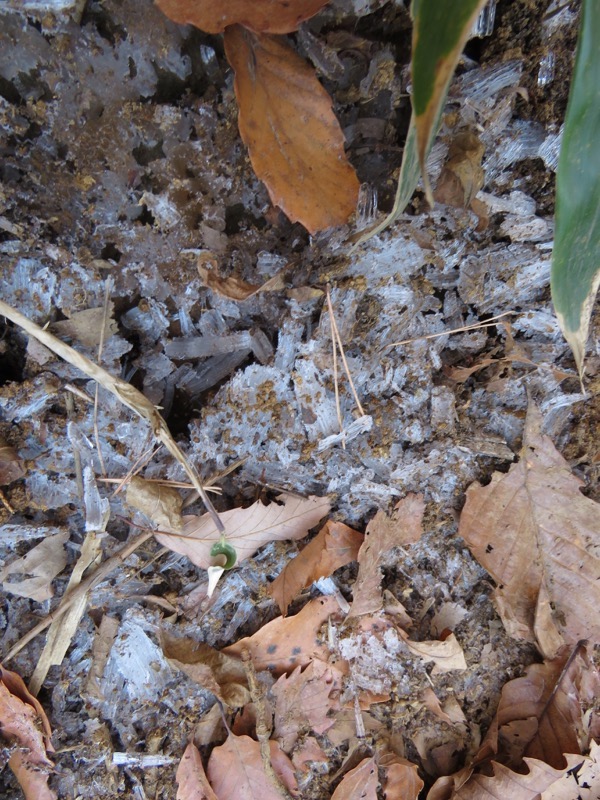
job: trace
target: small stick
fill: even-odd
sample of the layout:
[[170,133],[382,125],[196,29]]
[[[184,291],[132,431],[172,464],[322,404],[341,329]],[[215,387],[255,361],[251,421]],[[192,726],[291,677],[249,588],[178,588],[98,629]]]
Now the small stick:
[[[337,366],[337,345],[334,326],[333,323],[333,309],[330,294],[329,284],[326,288],[326,295],[329,312],[330,320],[331,335],[333,354],[333,365],[334,385],[336,408],[340,433],[344,434],[343,425],[343,420],[341,412]],[[343,449],[345,449],[345,438],[342,442]]]
[[494,327],[497,323],[496,321],[506,316],[518,313],[514,311],[508,311],[492,317],[487,321],[457,328],[447,331],[440,332],[433,334],[425,335],[388,344],[386,348],[409,344],[418,341],[432,339],[447,335],[490,327]]
[[[82,471],[81,454],[73,442],[73,451],[75,471],[77,489],[79,500],[83,500],[84,495],[83,476]],[[65,394],[65,402],[68,418],[72,420],[74,412],[74,404],[72,394]]]
[[131,542],[101,564],[75,588],[64,596],[59,605],[19,640],[11,649],[4,658],[5,662],[13,658],[31,641],[39,634],[49,627],[54,620],[59,619],[75,603],[84,597],[93,588],[101,582],[115,569],[119,566],[138,548],[154,535],[154,531],[150,530],[141,533]]
[[11,515],[15,515],[15,511],[14,509],[9,502],[2,490],[0,490],[0,502],[4,505],[6,509]]
[[165,421],[156,408],[142,393],[129,383],[113,375],[32,321],[12,306],[0,300],[0,315],[5,316],[66,361],[76,367],[116,396],[118,400],[149,423],[154,435],[167,449],[172,456],[182,465],[202,500],[218,531],[224,535],[225,528],[217,512],[201,484],[198,473],[174,440]]
[[[148,463],[160,449],[161,445],[155,448],[151,447],[147,448],[139,457],[130,468],[126,474],[122,479],[116,479],[117,486],[113,492],[113,497],[119,494],[123,488],[130,480],[133,475],[138,473],[144,464]],[[103,478],[103,482],[112,482],[113,479]]]
[[259,743],[264,770],[276,790],[286,800],[295,800],[275,772],[272,765],[269,744],[271,731],[271,727],[267,722],[267,718],[263,695],[259,686],[255,670],[249,649],[243,648],[241,655],[251,696],[256,712],[256,733]]

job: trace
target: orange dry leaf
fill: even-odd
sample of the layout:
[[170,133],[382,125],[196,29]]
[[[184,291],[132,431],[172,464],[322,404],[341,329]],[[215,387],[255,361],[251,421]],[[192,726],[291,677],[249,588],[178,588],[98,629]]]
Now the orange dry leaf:
[[337,569],[355,560],[364,537],[357,531],[339,522],[328,521],[315,538],[294,558],[289,562],[271,585],[268,591],[278,604],[282,614],[286,614],[290,602],[305,588],[318,579],[330,575]]
[[266,624],[252,636],[243,639],[223,649],[222,653],[240,657],[244,649],[249,649],[254,666],[257,671],[268,669],[276,675],[292,672],[297,666],[306,666],[314,659],[328,662],[329,650],[325,636],[319,635],[320,629],[330,616],[341,613],[336,599],[328,596],[313,599],[297,614],[288,618],[279,617]]
[[48,780],[54,765],[47,755],[47,751],[52,751],[50,740],[51,732],[48,720],[39,702],[29,692],[20,676],[0,666],[0,735],[7,744],[16,744],[8,762],[24,793],[26,800],[57,800],[57,796],[48,786]]
[[[306,499],[288,495],[282,495],[277,498],[280,502],[265,506],[259,501],[247,508],[238,508],[219,514],[225,527],[227,542],[236,549],[238,562],[250,557],[263,545],[274,540],[289,540],[303,538],[330,510],[330,504],[326,498],[310,497]],[[199,567],[207,568],[214,562],[209,550],[221,538],[209,513],[197,517],[193,516],[183,517],[184,525],[181,531],[174,531],[177,535],[157,532],[156,537],[161,544],[176,552],[186,556]]]
[[[281,800],[281,795],[265,772],[261,756],[259,743],[248,736],[237,736],[230,733],[224,744],[214,749],[208,763],[208,776],[218,800]],[[269,740],[270,760],[275,773],[290,792],[295,794],[297,787],[292,763],[275,741]]]
[[377,766],[374,758],[367,758],[360,762],[358,766],[348,772],[336,789],[330,800],[377,800],[378,773]]
[[327,4],[328,0],[251,0],[176,0],[156,0],[158,6],[164,14],[174,21],[183,24],[191,24],[209,33],[221,33],[227,26],[238,23],[257,32],[274,33],[287,33],[297,30],[300,23],[313,16]]
[[267,35],[257,35],[235,24],[225,30],[225,48],[227,57],[235,72],[235,90],[239,108],[239,127],[242,138],[247,147],[255,173],[265,184],[273,203],[281,208],[292,221],[299,221],[312,233],[345,223],[355,209],[358,197],[359,181],[344,152],[344,137],[332,109],[332,100],[317,79],[313,69],[282,39]]
[[580,493],[581,481],[572,475],[568,465],[547,436],[541,434],[541,414],[534,406],[530,406],[527,417],[521,459],[507,474],[495,473],[490,484],[484,487],[477,483],[468,488],[466,504],[461,516],[459,531],[474,555],[498,584],[495,600],[506,629],[514,638],[536,641],[545,658],[552,658],[565,643],[572,645],[585,638],[600,642],[600,560],[595,550],[600,537],[600,506]]
[[367,527],[364,541],[358,553],[359,571],[353,590],[354,599],[348,617],[377,612],[383,608],[383,598],[381,584],[382,575],[381,568],[387,563],[390,552],[395,547],[417,542],[422,533],[422,519],[424,511],[424,503],[421,495],[409,494],[396,505],[393,516],[389,517],[380,510]]
[[239,301],[243,301],[253,296],[262,291],[272,291],[280,289],[284,287],[283,276],[284,269],[278,272],[278,273],[261,285],[250,284],[242,279],[232,276],[225,278],[220,277],[215,271],[199,264],[197,268],[201,279],[208,288],[229,299]]
[[318,734],[322,734],[334,724],[334,719],[328,716],[329,712],[339,707],[338,695],[341,689],[340,672],[320,661],[313,661],[303,672],[299,666],[290,676],[282,675],[270,690],[276,699],[274,714],[274,726],[273,737],[279,741],[284,751],[289,753],[296,743],[300,730],[308,728]]
[[217,796],[211,788],[204,770],[200,754],[194,744],[190,742],[185,751],[176,773],[176,781],[178,785],[176,800],[218,800]]

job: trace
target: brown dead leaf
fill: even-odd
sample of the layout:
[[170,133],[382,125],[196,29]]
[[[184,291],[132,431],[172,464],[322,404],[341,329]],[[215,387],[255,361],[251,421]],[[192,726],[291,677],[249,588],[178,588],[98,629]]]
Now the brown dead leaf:
[[257,671],[268,669],[276,676],[291,672],[299,666],[306,666],[314,659],[327,662],[330,653],[325,636],[319,635],[320,627],[332,616],[340,614],[339,606],[334,597],[329,596],[311,599],[296,615],[289,617],[279,617],[266,624],[252,636],[243,639],[223,649],[223,653],[240,658],[244,649],[249,649],[254,666]]
[[358,553],[359,571],[353,590],[354,599],[348,617],[380,611],[384,605],[381,584],[382,575],[381,567],[386,565],[390,552],[396,547],[416,542],[422,534],[422,519],[424,511],[424,503],[421,495],[409,494],[396,505],[393,515],[389,517],[380,510],[367,527],[364,541]]
[[[327,498],[310,497],[306,499],[288,495],[282,495],[277,498],[279,502],[274,502],[267,506],[258,501],[247,508],[239,508],[221,513],[220,517],[225,527],[227,542],[236,549],[238,563],[254,554],[262,545],[275,540],[291,540],[303,538],[331,509]],[[183,517],[184,525],[179,536],[156,532],[156,539],[163,545],[176,552],[186,556],[197,566],[206,569],[214,562],[209,550],[220,538],[220,534],[216,529],[211,515],[205,514],[201,516]]]
[[248,689],[246,675],[243,665],[240,661],[214,649],[205,643],[191,641],[187,639],[172,637],[162,631],[160,639],[163,652],[173,666],[183,671],[186,675],[205,689],[211,692],[224,703],[232,708],[240,708],[250,701],[250,693]]
[[[214,749],[210,757],[207,770],[210,783],[219,800],[281,800],[281,796],[265,772],[261,756],[259,743],[247,736],[237,736],[230,734],[224,744]],[[292,763],[276,741],[269,740],[271,761],[274,771],[281,781],[293,795],[298,791]]]
[[200,753],[191,741],[187,746],[176,773],[176,781],[178,785],[176,800],[219,800],[210,785],[202,764]]
[[495,473],[490,484],[484,487],[477,483],[468,488],[466,504],[461,516],[459,531],[475,557],[498,583],[495,600],[506,629],[513,638],[535,641],[546,658],[553,658],[564,644],[574,645],[582,638],[600,642],[600,559],[598,555],[600,536],[600,506],[580,493],[581,482],[572,475],[568,465],[547,436],[541,434],[541,414],[531,404],[527,416],[521,460],[511,467],[508,474]]
[[395,754],[386,754],[380,758],[380,766],[384,771],[385,775],[384,784],[384,795],[387,800],[417,800],[424,784],[418,774],[418,769],[417,765]]
[[347,773],[332,795],[331,800],[377,800],[378,773],[377,766],[374,758],[367,758],[362,761],[353,769]]
[[283,276],[284,270],[282,270],[261,285],[251,284],[239,278],[232,276],[223,279],[212,270],[198,264],[198,271],[201,279],[208,288],[229,299],[240,301],[246,300],[260,292],[267,291],[274,291],[284,288]]
[[6,486],[24,476],[26,472],[23,461],[19,456],[15,448],[8,444],[4,438],[0,436],[0,486]]
[[300,23],[315,15],[329,0],[253,0],[249,2],[245,0],[156,0],[157,5],[166,16],[180,24],[191,24],[208,33],[222,33],[226,26],[239,24],[258,32],[269,33],[289,33],[296,30]]
[[176,489],[168,486],[148,482],[141,477],[134,475],[128,484],[126,494],[126,501],[129,506],[143,513],[161,529],[180,531],[182,527],[181,511],[182,507],[182,497]]
[[48,786],[48,780],[54,765],[47,755],[47,751],[52,751],[50,740],[51,731],[47,718],[40,704],[29,692],[19,675],[0,666],[0,735],[7,744],[16,743],[17,747],[13,751],[8,762],[25,795],[26,800],[57,800],[57,796]]
[[314,762],[327,763],[329,759],[314,737],[309,736],[305,738],[300,747],[295,750],[292,756],[292,761],[297,772],[303,773],[310,771],[309,763]]
[[448,671],[466,669],[467,666],[462,648],[455,636],[452,634],[444,640],[422,641],[417,642],[406,638],[405,642],[409,649],[413,654],[418,656],[426,662],[434,662],[435,665],[431,674],[437,674]]
[[585,650],[581,649],[563,676],[564,658],[528,667],[526,675],[508,682],[503,688],[501,698],[492,730],[498,730],[498,743],[493,749],[498,751],[504,764],[514,769],[520,769],[523,757],[537,758],[560,770],[564,765],[563,753],[576,753],[588,750],[594,705],[600,694],[600,674]]
[[50,599],[54,594],[52,581],[65,567],[67,563],[67,556],[64,545],[69,540],[69,531],[62,532],[48,537],[39,544],[33,547],[26,555],[7,564],[0,572],[0,579],[4,591],[40,602]]
[[580,755],[566,755],[567,766],[561,770],[557,770],[542,761],[527,758],[526,763],[529,770],[527,774],[516,773],[501,764],[493,763],[494,775],[489,776],[478,774],[473,776],[457,790],[449,794],[437,788],[442,781],[448,788],[453,778],[443,778],[434,785],[427,796],[427,800],[447,798],[453,800],[517,800],[597,800],[600,783],[600,747],[594,744],[589,757],[585,758]]
[[274,726],[273,737],[279,741],[283,750],[288,753],[294,748],[300,732],[304,729],[309,729],[318,734],[323,734],[335,723],[329,712],[339,707],[338,695],[341,690],[341,675],[335,669],[320,661],[312,661],[303,672],[299,666],[288,676],[284,674],[280,677],[271,690],[276,699],[274,715]]
[[239,127],[242,138],[247,147],[255,173],[265,184],[273,204],[279,206],[292,221],[300,221],[310,233],[346,223],[357,206],[359,181],[344,152],[344,136],[333,112],[331,98],[319,82],[313,69],[282,39],[267,35],[255,35],[237,24],[225,30],[225,48],[227,57],[235,72],[235,90],[239,108]]
[[478,230],[484,230],[489,221],[487,207],[476,199],[476,195],[483,185],[485,177],[481,164],[485,149],[484,145],[474,132],[466,130],[460,132],[455,136],[450,145],[447,160],[440,175],[434,195],[435,201],[460,208],[472,208],[479,218]]
[[329,576],[337,569],[355,560],[364,538],[362,534],[342,523],[329,520],[313,540],[294,558],[286,565],[281,573],[269,587],[269,592],[278,604],[283,616],[287,613],[288,605],[302,590],[320,578]]
[[94,348],[98,347],[101,340],[106,341],[118,331],[118,325],[113,318],[114,306],[111,300],[106,314],[103,307],[87,309],[73,313],[69,319],[59,321],[51,324],[50,330],[61,339],[69,339],[87,347]]

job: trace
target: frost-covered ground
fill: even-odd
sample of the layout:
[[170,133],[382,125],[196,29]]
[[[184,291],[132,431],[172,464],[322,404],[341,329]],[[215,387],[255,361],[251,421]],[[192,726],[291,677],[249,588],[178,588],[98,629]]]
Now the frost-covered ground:
[[[362,529],[369,516],[412,491],[425,494],[428,532],[407,561],[386,574],[386,585],[407,607],[424,639],[441,604],[455,602],[468,612],[456,629],[470,669],[439,681],[435,691],[455,693],[474,726],[488,723],[502,683],[534,657],[505,636],[488,599],[490,585],[457,536],[455,522],[467,485],[509,465],[520,444],[528,395],[540,406],[547,431],[590,479],[596,406],[584,404],[570,353],[558,330],[549,295],[554,177],[577,13],[571,7],[530,9],[526,3],[501,3],[492,35],[472,43],[452,89],[442,134],[430,158],[431,176],[438,179],[456,130],[469,127],[484,145],[482,202],[490,219],[483,231],[473,211],[439,204],[431,213],[419,198],[397,224],[352,253],[345,242],[351,228],[312,238],[270,206],[265,188],[255,179],[238,133],[231,75],[219,39],[169,22],[150,2],[108,0],[88,3],[8,2],[0,10],[0,274],[2,299],[97,360],[102,314],[108,285],[110,317],[100,361],[105,368],[131,381],[156,403],[203,477],[210,478],[241,458],[246,462],[223,482],[222,509],[254,499],[265,489],[331,495],[337,518]],[[52,720],[60,755],[59,796],[91,797],[103,791],[172,798],[174,761],[209,697],[174,673],[155,642],[160,619],[166,612],[148,595],[176,604],[206,576],[174,554],[145,567],[155,549],[149,544],[90,596],[89,610],[63,665],[53,668],[41,694]],[[122,477],[153,443],[148,427],[102,389],[93,415],[94,383],[7,325],[0,343],[0,431],[28,463],[27,476],[4,491],[14,514],[3,511],[0,557],[6,562],[55,529],[69,530],[68,561],[75,561],[82,539],[83,513],[76,466],[92,465],[102,494],[109,493],[100,476]],[[313,59],[334,99],[358,174],[389,209],[408,112],[407,80],[408,16],[401,3],[336,1],[297,35],[299,50]],[[189,601],[185,618],[171,624],[219,647],[252,631],[277,612],[263,590],[297,546],[270,545],[239,570],[227,574],[213,607],[197,618]],[[282,270],[281,286],[238,303],[205,286],[197,266],[261,285]],[[49,606],[9,595],[2,618],[2,651],[7,651]],[[330,321],[323,294],[327,283],[363,417],[343,376],[339,375],[343,443],[336,409]],[[407,750],[423,719],[408,701],[425,683],[424,669],[408,668],[391,715],[404,726]],[[105,614],[116,619],[115,638],[98,689],[87,683],[96,628]],[[129,510],[115,497],[104,547],[111,554],[127,536]],[[145,477],[185,478],[179,466],[162,450],[144,468]],[[113,750],[163,757],[160,767],[112,766]],[[29,676],[42,646],[38,639],[10,665]],[[424,338],[508,313],[498,324],[475,331]],[[386,659],[357,664],[372,681]],[[337,579],[346,594],[355,573],[346,567]],[[593,381],[600,354],[589,359]],[[6,796],[18,796],[7,775]]]

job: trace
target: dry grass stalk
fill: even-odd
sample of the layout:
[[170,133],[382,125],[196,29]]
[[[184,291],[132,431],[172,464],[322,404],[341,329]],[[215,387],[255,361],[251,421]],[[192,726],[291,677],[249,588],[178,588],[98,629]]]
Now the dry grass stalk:
[[130,384],[114,376],[30,320],[24,315],[0,299],[0,314],[9,319],[66,361],[79,369],[117,397],[127,407],[150,424],[154,435],[167,449],[172,456],[181,464],[212,518],[217,530],[224,534],[224,526],[202,485],[197,472],[174,440],[165,421],[154,406],[143,394]]

